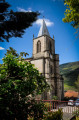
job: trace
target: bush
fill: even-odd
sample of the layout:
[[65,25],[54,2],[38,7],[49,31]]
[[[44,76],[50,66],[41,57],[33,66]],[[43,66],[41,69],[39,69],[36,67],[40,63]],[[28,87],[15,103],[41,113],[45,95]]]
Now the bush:
[[79,120],[79,117],[76,117],[76,120]]
[[43,103],[42,102],[36,103],[38,102],[34,101],[31,103],[31,106],[30,111],[31,109],[30,113],[29,120],[42,120],[43,118],[45,108]]
[[34,118],[29,116],[28,119],[29,120],[34,120]]
[[[30,97],[30,95],[34,97],[35,97],[35,95],[41,94],[48,86],[48,85],[44,77],[39,72],[33,65],[26,61],[19,55],[18,56],[18,57],[13,53],[18,54],[11,48],[13,50],[9,50],[9,54],[8,51],[3,59],[3,64],[0,65],[0,119],[3,120],[14,120],[16,118],[18,120],[23,120],[27,119],[30,114],[34,112],[34,118],[36,118],[36,114],[37,116],[42,118],[43,111],[43,107],[39,104],[39,105],[34,103],[36,102],[31,102],[32,97]],[[37,115],[39,114],[40,112],[40,115]]]
[[79,107],[78,110],[76,110],[73,114],[77,117],[79,117]]
[[63,114],[62,109],[57,110],[59,111],[53,112],[49,112],[46,114],[45,115],[43,120],[61,120],[63,116]]
[[44,105],[46,111],[49,111],[52,106],[50,102],[45,102]]
[[[34,111],[32,115],[29,115],[31,116],[27,119],[30,120],[64,120],[62,119],[63,115],[62,109],[57,110],[59,111],[53,112],[42,113],[42,110],[40,113],[40,110],[38,106],[39,105],[35,105],[38,107],[35,107],[33,111]],[[41,109],[43,107],[41,103],[40,106],[41,104]],[[44,108],[43,109],[44,111]]]
[[53,100],[58,100],[58,97],[57,96],[53,96]]

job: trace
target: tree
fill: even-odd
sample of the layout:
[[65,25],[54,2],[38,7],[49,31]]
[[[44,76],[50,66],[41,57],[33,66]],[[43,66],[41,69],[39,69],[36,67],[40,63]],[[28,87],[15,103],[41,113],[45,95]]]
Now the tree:
[[16,50],[11,47],[10,46],[8,50],[7,48],[7,53],[4,55],[8,54],[12,54],[16,56],[17,57],[21,56],[22,58],[24,54],[25,58],[27,54],[28,55],[30,55],[26,52],[27,53],[23,52],[20,52],[20,55],[18,54]]
[[11,6],[6,2],[4,1],[6,0],[0,0],[0,42],[4,42],[6,40],[8,42],[10,41],[8,40],[12,37],[22,37],[23,33],[24,35],[24,30],[30,26],[32,26],[32,24],[35,20],[36,22],[37,16],[40,14],[37,12],[14,12],[8,8]]
[[[71,25],[75,28],[77,28],[75,29],[79,28],[79,0],[65,0],[64,3],[65,4],[67,8],[64,14],[65,14],[65,18],[63,18],[63,21],[66,22],[71,22]],[[79,29],[78,29],[78,30],[79,30]]]
[[20,54],[18,57],[12,53],[6,53],[5,57],[3,59],[3,63],[4,64],[0,65],[0,119],[3,120],[15,120],[15,117],[18,120],[27,120],[28,116],[32,110],[32,114],[33,112],[32,107],[35,111],[34,105],[35,105],[33,101],[32,102],[34,104],[31,104],[31,101],[32,97],[30,98],[29,96],[36,96],[34,95],[40,94],[44,91],[47,86],[48,88],[48,85],[45,79],[33,65],[23,59],[22,60]]
[[18,57],[19,55],[16,50],[11,47],[10,46],[8,50],[7,48],[7,51],[5,55],[10,54],[14,55],[14,56]]

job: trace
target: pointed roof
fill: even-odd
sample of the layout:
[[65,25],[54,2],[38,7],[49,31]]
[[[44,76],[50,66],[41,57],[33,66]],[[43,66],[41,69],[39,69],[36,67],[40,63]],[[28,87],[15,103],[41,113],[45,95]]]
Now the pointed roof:
[[44,19],[43,18],[42,24],[39,31],[38,36],[38,37],[43,35],[47,35],[50,36],[48,30]]

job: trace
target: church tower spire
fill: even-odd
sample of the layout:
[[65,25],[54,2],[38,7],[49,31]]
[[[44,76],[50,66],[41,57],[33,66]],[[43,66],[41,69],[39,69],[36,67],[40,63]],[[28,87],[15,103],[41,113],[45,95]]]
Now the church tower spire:
[[49,36],[50,37],[46,24],[44,19],[43,18],[42,24],[39,31],[38,36],[39,37],[45,35]]
[[53,35],[53,40],[50,36],[45,22],[45,19],[43,19],[42,22],[42,24],[39,31],[38,37],[35,38],[33,34],[33,54],[32,58],[27,59],[27,61],[31,62],[30,63],[35,65],[35,66],[45,78],[49,85],[50,85],[50,90],[48,91],[49,90],[45,90],[45,91],[42,95],[36,96],[36,99],[51,99],[52,101],[53,96],[57,96],[61,101],[61,96],[63,99],[64,95],[64,89],[63,82],[64,82],[61,76],[60,77],[59,66],[59,55],[57,54],[55,54],[55,42],[54,37]]

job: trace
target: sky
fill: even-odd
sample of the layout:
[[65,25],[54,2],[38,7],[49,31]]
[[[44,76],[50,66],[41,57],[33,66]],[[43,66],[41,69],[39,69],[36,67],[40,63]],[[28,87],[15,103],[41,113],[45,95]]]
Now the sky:
[[41,22],[43,18],[43,15],[49,32],[52,39],[54,34],[55,40],[55,53],[58,54],[59,54],[59,64],[63,64],[65,63],[79,61],[79,38],[76,39],[75,29],[68,23],[64,23],[62,20],[63,17],[64,19],[64,12],[66,8],[66,6],[64,4],[63,0],[6,0],[11,6],[10,8],[15,11],[21,11],[28,12],[37,11],[41,13],[38,17],[38,20],[32,24],[32,26],[25,30],[25,34],[21,37],[23,38],[11,38],[9,42],[0,42],[0,62],[2,65],[2,59],[4,56],[6,52],[6,49],[9,49],[9,47],[13,47],[18,53],[22,52],[26,52],[30,55],[26,57],[32,57],[33,43],[33,33],[35,37],[35,39],[38,35],[38,34],[41,24]]

